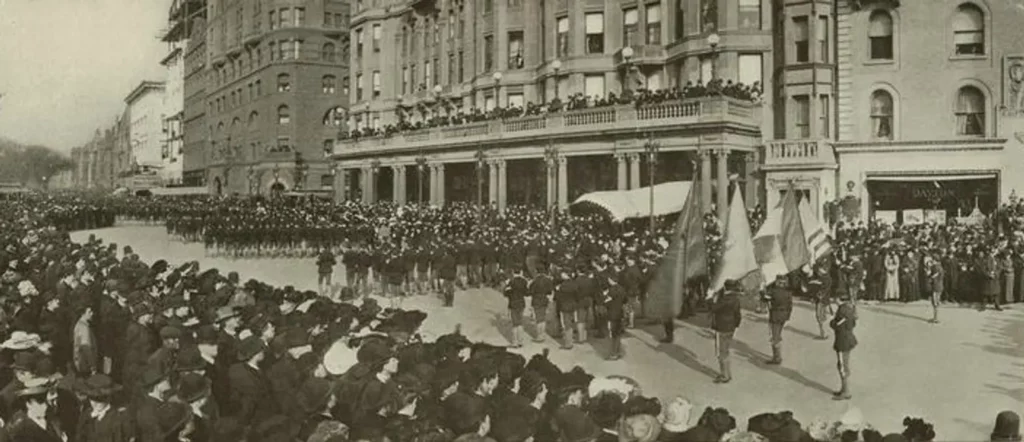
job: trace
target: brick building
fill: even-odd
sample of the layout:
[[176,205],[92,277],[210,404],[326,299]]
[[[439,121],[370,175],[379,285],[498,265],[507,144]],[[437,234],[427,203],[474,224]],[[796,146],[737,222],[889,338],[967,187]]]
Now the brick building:
[[184,186],[206,186],[206,171],[209,155],[209,138],[212,134],[206,119],[206,92],[208,76],[207,71],[206,4],[205,0],[192,1],[196,12],[192,13],[188,33],[188,41],[184,48],[183,98],[182,125],[183,135],[182,175]]
[[[1024,139],[1024,32],[1020,25],[1024,17],[1020,2],[983,0],[941,0],[922,2],[890,0],[840,0],[817,5],[815,14],[807,2],[788,2],[777,22],[785,24],[776,48],[787,55],[810,51],[813,60],[819,40],[831,43],[818,48],[830,58],[818,66],[815,93],[806,86],[778,98],[775,109],[785,111],[780,139],[766,143],[765,164],[769,203],[778,199],[787,183],[794,182],[819,207],[830,201],[849,201],[862,218],[874,216],[903,220],[908,211],[930,210],[948,218],[967,214],[977,207],[986,215],[1013,192],[1024,188],[1024,180],[1016,170],[1024,161],[1021,143]],[[817,34],[815,16],[835,18],[835,29],[827,28],[823,38],[806,38]],[[786,78],[811,66],[803,64],[784,68]]]
[[[631,93],[640,87],[655,90],[710,83],[711,79],[756,84],[774,64],[770,2],[755,0],[676,0],[613,2],[586,0],[464,2],[455,0],[392,2],[385,0],[357,0],[353,7],[350,123],[360,137],[338,141],[335,152],[345,189],[338,197],[407,202],[421,198],[437,204],[450,200],[472,201],[487,190],[482,200],[503,207],[507,204],[547,204],[565,207],[571,199],[587,191],[635,188],[648,183],[692,178],[698,169],[708,179],[701,190],[708,208],[714,200],[723,211],[726,193],[714,190],[729,185],[728,176],[738,173],[748,196],[760,193],[754,175],[762,136],[773,137],[774,125],[760,104],[719,95],[669,101],[644,108],[622,104],[430,128],[387,134],[363,134],[366,128],[382,131],[401,122],[419,122],[475,109],[516,108],[584,95],[592,102]],[[770,103],[774,92],[768,87],[762,99]],[[509,189],[507,175],[512,173],[517,185]]]
[[[327,154],[345,123],[348,99],[342,86],[347,71],[349,10],[347,2],[333,0],[288,2],[225,0],[208,0],[204,27],[205,43],[190,46],[186,55],[185,168],[190,182],[202,181],[216,194],[264,194],[272,191],[295,190],[330,190],[334,181]],[[201,88],[188,79],[205,72],[205,84]],[[195,178],[200,163],[207,172],[201,181]],[[205,95],[205,103],[199,104],[195,97]]]

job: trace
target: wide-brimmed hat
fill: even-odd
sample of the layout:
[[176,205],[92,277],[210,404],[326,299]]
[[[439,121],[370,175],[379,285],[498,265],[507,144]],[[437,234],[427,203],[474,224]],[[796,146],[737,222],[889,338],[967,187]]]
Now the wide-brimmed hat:
[[16,391],[15,395],[19,397],[40,395],[48,392],[53,383],[52,380],[44,378],[33,377],[25,381],[22,389]]
[[664,430],[680,433],[686,431],[690,427],[689,423],[694,405],[686,399],[681,397],[677,397],[667,404],[663,411],[663,419],[662,426]]
[[3,348],[13,350],[24,350],[38,346],[42,341],[41,337],[36,334],[32,334],[19,330],[13,331],[10,337],[0,345]]
[[108,396],[121,390],[122,387],[114,382],[109,376],[102,374],[95,374],[84,380],[79,386],[82,393],[89,397],[101,397]]
[[237,359],[240,361],[247,361],[259,353],[266,349],[266,344],[259,336],[249,336],[239,343],[237,351]]
[[203,357],[197,345],[186,345],[178,350],[175,365],[175,370],[181,372],[203,370],[207,368],[207,361]]
[[186,373],[180,377],[177,389],[177,397],[184,402],[189,403],[194,402],[204,397],[208,397],[211,392],[211,381],[202,375],[191,373]]
[[225,306],[217,309],[214,313],[214,323],[220,323],[228,319],[236,317],[240,315],[240,310],[235,307],[231,306]]

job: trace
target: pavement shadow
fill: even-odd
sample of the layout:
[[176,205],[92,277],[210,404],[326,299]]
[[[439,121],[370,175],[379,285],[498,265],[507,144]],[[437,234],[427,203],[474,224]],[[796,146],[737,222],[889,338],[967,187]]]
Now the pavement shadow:
[[[1006,396],[1019,402],[1024,402],[1024,387],[1020,387],[1024,384],[1024,376],[1011,373],[1002,373],[998,376],[1002,379],[997,383],[986,383],[985,387],[992,392]],[[1016,373],[1024,372],[1024,365],[1020,364],[1014,364]]]
[[[512,324],[510,319],[505,312],[499,312],[487,311],[491,316],[490,321],[490,325],[496,329],[508,343],[512,343]],[[524,336],[524,338],[530,339],[528,338]]]
[[[696,354],[680,344],[678,333],[676,343],[661,343],[657,341],[653,343],[649,343],[645,340],[638,340],[654,350],[663,353],[692,370],[713,379],[719,376],[718,371],[702,363]],[[663,330],[659,324],[658,326],[643,327],[644,331],[649,333],[653,336],[662,336]],[[631,331],[626,332],[631,334]]]
[[967,343],[966,345],[973,346],[994,354],[1016,358],[1024,358],[1024,327],[1021,327],[1021,318],[1017,315],[1003,315],[1001,316],[995,316],[987,320],[982,330],[985,335],[989,336],[988,343],[981,345],[974,343]]
[[[818,339],[818,335],[801,329],[796,328],[789,324],[787,324],[784,329],[792,332],[799,335],[812,339]],[[744,319],[762,324],[769,324],[769,319],[759,316],[755,314],[748,314],[744,316]]]
[[747,359],[753,365],[765,371],[774,373],[804,386],[830,395],[834,393],[833,389],[808,378],[799,372],[783,365],[767,365],[765,362],[771,357],[751,347],[743,341],[733,339],[732,346],[734,352]]
[[923,317],[881,308],[860,303],[858,303],[857,308],[877,313],[882,314],[914,320],[928,323],[930,318]]

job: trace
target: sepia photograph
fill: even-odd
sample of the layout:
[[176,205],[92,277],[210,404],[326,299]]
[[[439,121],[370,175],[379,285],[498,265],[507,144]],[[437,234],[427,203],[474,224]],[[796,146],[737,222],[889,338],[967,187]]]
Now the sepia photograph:
[[1024,407],[1024,0],[0,0],[0,442],[1021,442]]

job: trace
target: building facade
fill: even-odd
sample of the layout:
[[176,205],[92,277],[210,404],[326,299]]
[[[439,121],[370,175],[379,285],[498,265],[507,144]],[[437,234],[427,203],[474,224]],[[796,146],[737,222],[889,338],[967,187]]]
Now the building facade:
[[206,49],[206,26],[205,15],[207,8],[203,0],[201,7],[202,15],[195,17],[189,30],[190,37],[185,45],[183,97],[184,104],[183,113],[183,156],[182,160],[183,182],[186,186],[206,186],[207,167],[209,155],[209,148],[212,131],[206,122],[206,92],[208,56]]
[[[1012,172],[1023,163],[1020,134],[1024,134],[1020,110],[1024,107],[1024,30],[1020,28],[1024,13],[1016,2],[981,0],[939,0],[932,2],[903,2],[892,0],[838,0],[829,11],[836,21],[824,40],[834,42],[829,55],[836,61],[817,70],[819,91],[831,80],[830,101],[810,99],[805,91],[783,97],[786,128],[801,128],[766,143],[766,174],[769,202],[778,198],[790,181],[817,202],[845,201],[861,219],[876,217],[906,221],[919,217],[922,210],[946,218],[968,215],[976,207],[986,215],[1017,189],[1024,189],[1024,178]],[[803,23],[818,24],[804,6],[787,5],[787,16],[779,18],[785,25],[783,51],[800,52],[807,35],[817,35],[802,29]]]
[[[724,210],[727,193],[715,191],[729,185],[729,176],[738,175],[749,202],[759,194],[755,173],[762,136],[773,137],[774,129],[769,108],[774,90],[759,87],[774,64],[770,3],[757,0],[676,0],[611,2],[586,0],[460,2],[452,0],[408,2],[356,0],[352,24],[350,138],[338,142],[334,153],[340,168],[338,198],[433,202],[481,200],[502,207],[508,204],[546,204],[564,207],[580,194],[596,190],[636,188],[646,184],[704,176],[703,203]],[[685,98],[657,96],[642,107],[634,103],[640,89],[684,91]],[[758,89],[756,100],[730,93],[733,89],[747,92]],[[508,187],[507,174],[514,174],[516,186]]]
[[[192,147],[185,150],[187,157],[204,152],[205,182],[214,194],[259,194],[288,190],[331,190],[334,180],[327,159],[340,130],[344,129],[348,99],[340,81],[347,74],[349,6],[347,2],[333,0],[292,2],[224,0],[210,0],[207,4],[205,31],[206,74],[204,111],[189,108],[199,105],[191,100],[186,101],[186,137]],[[198,129],[192,118],[202,111],[206,147],[190,132]],[[194,170],[190,159],[186,158],[187,170]]]
[[125,99],[129,121],[129,128],[132,164],[140,168],[150,170],[159,170],[163,163],[161,156],[164,139],[163,135],[164,105],[163,97],[165,88],[164,82],[144,81],[131,91]]

